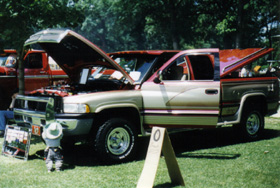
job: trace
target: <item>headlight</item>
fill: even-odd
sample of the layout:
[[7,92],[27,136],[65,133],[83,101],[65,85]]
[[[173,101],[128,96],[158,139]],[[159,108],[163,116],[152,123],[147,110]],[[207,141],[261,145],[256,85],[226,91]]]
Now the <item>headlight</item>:
[[90,111],[90,109],[88,105],[86,104],[64,104],[64,112],[67,113],[89,113]]

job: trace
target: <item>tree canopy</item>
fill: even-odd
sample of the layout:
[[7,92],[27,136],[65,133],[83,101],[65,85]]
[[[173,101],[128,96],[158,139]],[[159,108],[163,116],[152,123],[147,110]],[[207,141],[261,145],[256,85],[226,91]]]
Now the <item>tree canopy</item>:
[[154,1],[142,0],[66,0],[0,0],[0,48],[14,48],[19,49],[27,38],[32,34],[40,30],[48,28],[69,28],[81,34],[107,52],[126,50],[161,49],[175,49],[208,48],[214,47],[223,49],[228,48],[242,48],[271,46],[275,48],[279,45],[279,37],[274,37],[280,34],[280,2],[273,0],[230,0],[226,1],[214,0],[158,0]]
[[50,27],[75,27],[84,20],[82,12],[76,7],[75,7],[68,2],[63,0],[4,0],[0,0],[0,26],[1,30],[0,33],[0,43],[2,48],[11,48],[20,49],[27,38],[32,34],[42,29]]

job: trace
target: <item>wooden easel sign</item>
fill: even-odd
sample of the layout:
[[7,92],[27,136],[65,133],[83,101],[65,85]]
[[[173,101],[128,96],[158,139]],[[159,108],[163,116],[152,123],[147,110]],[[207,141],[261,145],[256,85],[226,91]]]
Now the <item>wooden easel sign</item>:
[[137,188],[149,188],[153,187],[153,185],[156,174],[161,153],[161,150],[165,158],[165,160],[168,170],[169,175],[172,183],[178,185],[185,186],[185,184],[178,165],[174,151],[172,147],[170,139],[167,132],[165,128],[155,127],[153,127],[147,154],[143,170],[142,171],[141,175],[138,181]]
[[14,126],[12,125],[7,125],[6,128],[5,132],[4,141],[2,149],[2,155],[7,156],[13,157],[15,158],[27,160],[29,151],[31,135],[31,128]]

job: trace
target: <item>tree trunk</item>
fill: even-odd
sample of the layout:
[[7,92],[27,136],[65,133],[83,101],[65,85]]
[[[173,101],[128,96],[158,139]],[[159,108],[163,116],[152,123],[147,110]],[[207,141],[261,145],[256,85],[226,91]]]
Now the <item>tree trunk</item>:
[[24,59],[23,61],[24,55],[24,49],[20,49],[19,51],[18,49],[19,59],[18,67],[19,73],[18,79],[19,83],[19,93],[20,95],[24,95],[25,93],[25,87],[24,72]]
[[107,50],[107,44],[106,39],[107,33],[106,20],[104,20],[104,19],[100,17],[101,24],[101,28],[103,28],[103,32],[99,34],[97,34],[100,39],[101,43],[101,44],[100,48],[105,52],[107,52],[108,48]]
[[242,48],[241,43],[242,39],[243,23],[243,4],[242,0],[238,0],[237,3],[238,1],[238,9],[237,24],[237,31],[236,35],[235,46],[237,49]]
[[170,8],[171,18],[170,17],[171,34],[172,38],[173,50],[178,50],[179,48],[178,35],[176,21],[176,9],[175,5],[173,1],[171,1],[170,4],[171,10]]

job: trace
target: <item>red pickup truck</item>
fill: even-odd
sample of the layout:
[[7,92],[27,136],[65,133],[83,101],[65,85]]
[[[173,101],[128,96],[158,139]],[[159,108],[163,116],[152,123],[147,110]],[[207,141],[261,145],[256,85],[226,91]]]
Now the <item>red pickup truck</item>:
[[[53,60],[47,55],[45,51],[39,50],[31,50],[26,53],[24,58],[25,76],[25,93],[27,94],[32,90],[41,88],[53,83],[56,81],[67,79],[68,77],[63,70],[59,68]],[[11,97],[13,93],[18,87],[19,82],[18,81],[18,73],[17,66],[18,68],[17,54],[16,50],[4,50],[4,53],[0,53],[0,110],[7,109],[11,101]]]

